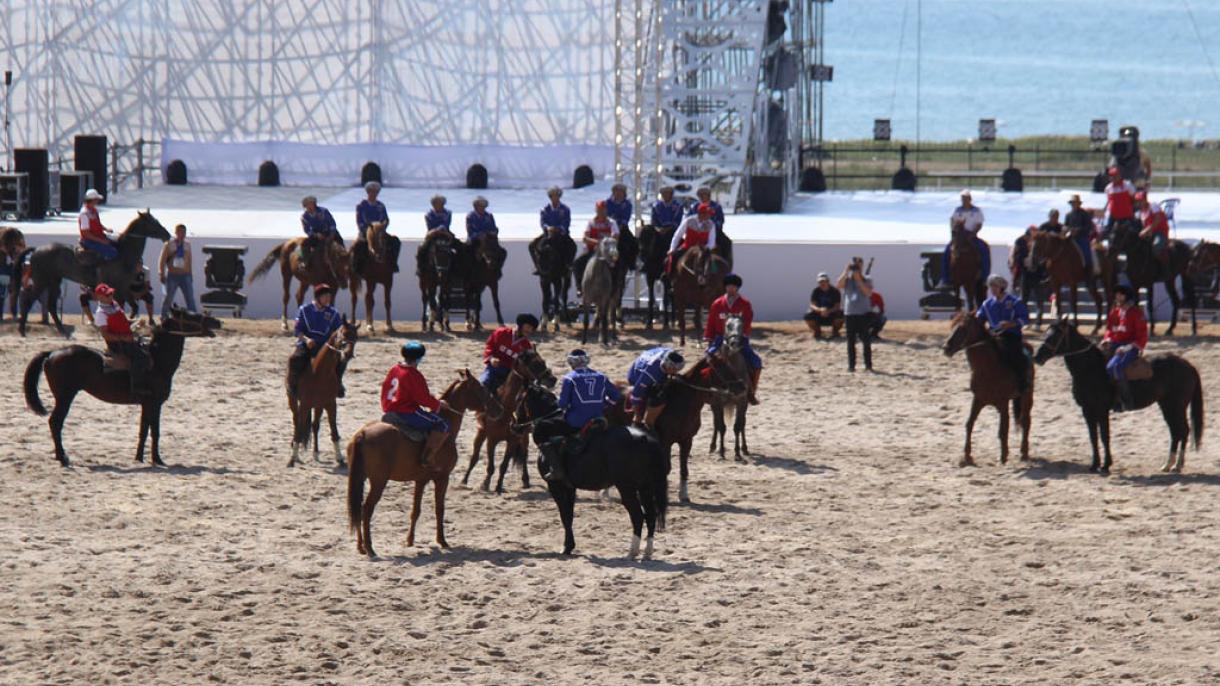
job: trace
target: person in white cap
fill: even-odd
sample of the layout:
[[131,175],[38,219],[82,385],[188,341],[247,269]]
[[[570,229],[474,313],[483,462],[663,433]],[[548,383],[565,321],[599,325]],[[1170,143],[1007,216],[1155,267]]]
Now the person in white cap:
[[822,272],[817,275],[817,286],[811,291],[809,310],[804,316],[804,321],[813,334],[815,340],[822,338],[822,327],[829,326],[832,332],[830,337],[838,337],[845,321],[842,306],[842,296],[840,291],[832,284],[828,273]]
[[[353,251],[359,261],[363,262],[367,255],[367,229],[373,223],[378,222],[388,229],[389,220],[387,208],[378,198],[382,185],[376,181],[369,181],[364,187],[367,197],[356,206],[356,221],[358,230],[357,245],[353,245]],[[398,258],[401,247],[401,243],[398,238],[387,233],[386,237],[390,260],[394,272],[398,272]]]
[[[990,274],[991,263],[989,246],[978,237],[984,222],[983,212],[978,207],[973,205],[970,189],[963,189],[960,193],[961,205],[955,209],[950,218],[951,231],[962,230],[971,234],[976,248],[979,252],[981,263],[981,275]],[[949,282],[951,241],[943,251],[940,287],[949,287]]]
[[84,198],[84,205],[80,211],[78,219],[81,247],[97,254],[104,260],[112,260],[118,257],[118,251],[117,244],[108,236],[114,232],[104,227],[101,223],[97,205],[104,197],[95,189],[87,189]]

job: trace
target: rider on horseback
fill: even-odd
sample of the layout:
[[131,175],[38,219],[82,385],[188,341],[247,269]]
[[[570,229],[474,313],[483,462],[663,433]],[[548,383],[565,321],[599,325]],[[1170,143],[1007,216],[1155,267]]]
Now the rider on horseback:
[[301,216],[302,229],[307,237],[301,248],[303,261],[308,264],[315,250],[320,244],[324,246],[332,240],[340,246],[344,245],[333,217],[327,208],[318,206],[316,196],[309,195],[302,198],[302,206],[305,210]]
[[[298,312],[295,325],[296,346],[289,360],[289,369],[288,382],[290,395],[296,396],[300,377],[308,367],[312,358],[317,355],[328,342],[332,334],[342,326],[342,317],[332,305],[335,290],[328,284],[321,283],[314,286],[314,301],[301,306]],[[339,380],[338,397],[345,397],[345,389],[342,383],[342,377],[346,363],[341,357],[337,369]]]
[[450,430],[450,424],[437,414],[441,408],[441,402],[430,393],[426,379],[416,367],[427,351],[420,341],[407,341],[401,348],[402,360],[388,371],[381,388],[382,421],[393,425],[409,435],[409,431],[417,431],[427,435],[420,456],[420,463],[425,465],[446,440]]
[[1096,262],[1093,255],[1092,242],[1096,229],[1092,212],[1083,208],[1081,197],[1077,194],[1073,194],[1069,200],[1069,204],[1072,209],[1068,213],[1064,222],[1069,235],[1076,244],[1084,260],[1084,264],[1089,271],[1096,274]]
[[716,246],[717,227],[714,221],[714,207],[708,203],[700,203],[697,208],[697,213],[686,218],[672,237],[666,264],[666,273],[670,275],[686,250],[698,245],[704,245],[710,250],[714,250]]
[[563,236],[571,246],[571,253],[575,253],[575,246],[570,237],[571,212],[569,207],[560,201],[564,190],[554,185],[547,192],[549,203],[540,210],[540,225],[543,233],[529,244],[529,253],[534,265],[534,274],[538,276],[541,272],[539,261],[539,251],[543,238]]
[[[980,208],[973,206],[971,192],[967,189],[963,189],[960,193],[961,205],[955,209],[950,218],[951,233],[962,231],[968,233],[979,255],[980,261],[980,274],[986,274],[990,273],[991,264],[990,251],[986,243],[978,237],[984,222],[984,215]],[[950,268],[952,241],[945,248],[942,256],[941,271],[941,280],[938,288],[950,288],[951,269]]]
[[585,252],[576,258],[573,267],[578,297],[582,294],[582,283],[585,267],[596,251],[601,240],[609,236],[618,237],[620,233],[620,225],[609,216],[609,203],[605,200],[599,200],[595,206],[595,217],[589,220],[583,238]]
[[725,216],[722,205],[712,198],[712,190],[708,187],[701,187],[696,190],[699,205],[706,204],[712,208],[712,212],[711,219],[715,225],[718,234],[722,232],[725,221]]
[[1024,394],[1029,386],[1030,361],[1025,349],[1022,331],[1029,318],[1027,306],[1021,299],[1006,291],[1008,284],[1003,276],[993,274],[986,280],[990,292],[989,297],[981,304],[975,316],[985,321],[1000,349],[1002,357],[1016,376],[1016,385],[1019,396]]
[[[353,247],[359,259],[367,258],[368,250],[367,238],[366,234],[370,224],[378,222],[388,229],[389,220],[387,208],[378,198],[382,185],[376,181],[370,181],[364,185],[367,197],[356,206],[356,222],[358,230],[357,245]],[[387,233],[386,238],[389,254],[389,260],[395,273],[399,271],[398,264],[398,259],[401,247],[401,243],[397,237],[391,236]]]
[[148,355],[134,336],[130,322],[121,306],[114,299],[115,289],[104,283],[99,283],[94,290],[94,295],[98,303],[94,316],[94,322],[112,354],[126,357],[129,361],[129,372],[132,393],[138,395],[148,395],[149,390],[145,382],[145,374],[149,364]]
[[731,315],[741,316],[743,326],[742,331],[741,351],[750,369],[749,403],[755,405],[759,404],[757,397],[757,389],[762,366],[762,360],[751,347],[749,339],[752,329],[753,312],[751,303],[738,292],[743,283],[741,277],[735,274],[727,274],[723,280],[725,294],[713,301],[709,309],[703,339],[709,344],[705,354],[709,356],[715,355],[724,342],[726,320]]
[[[488,200],[482,196],[477,196],[473,202],[473,209],[466,217],[466,228],[468,242],[472,249],[477,247],[477,243],[486,235],[498,236],[498,229],[493,215],[486,211]],[[501,246],[497,260],[497,269],[502,268],[507,254],[506,250]]]
[[632,386],[630,400],[633,412],[633,423],[639,426],[645,426],[648,397],[663,388],[662,381],[669,376],[676,375],[686,362],[680,352],[667,347],[658,347],[643,352],[632,364],[628,373],[628,383]]
[[1135,199],[1136,189],[1131,181],[1123,179],[1119,167],[1110,167],[1108,171],[1110,182],[1105,188],[1107,199],[1106,208],[1109,216],[1105,228],[1105,236],[1109,237],[1115,225],[1135,223]]
[[[87,189],[84,198],[84,203],[78,217],[78,224],[80,235],[80,247],[99,256],[102,262],[116,259],[119,254],[116,242],[107,235],[114,232],[102,226],[97,206],[104,196],[94,189]],[[97,278],[100,284],[102,278],[99,266]]]
[[655,202],[651,210],[651,225],[658,231],[676,231],[682,221],[684,211],[681,203],[674,199],[674,188],[670,186],[665,186],[659,189],[660,199]]
[[485,345],[484,360],[485,368],[479,379],[488,392],[494,394],[511,373],[515,360],[520,354],[533,347],[529,337],[537,328],[539,324],[538,318],[528,312],[517,315],[515,330],[508,326],[499,327],[489,337]]
[[1153,254],[1163,265],[1167,265],[1169,261],[1169,226],[1168,219],[1160,204],[1149,201],[1145,191],[1138,191],[1135,196],[1135,208],[1139,210],[1143,228],[1139,234],[1140,238],[1151,242]]
[[627,196],[627,187],[621,183],[615,183],[611,189],[611,196],[605,200],[608,215],[617,225],[620,232],[628,230],[633,211],[633,205]]
[[417,265],[416,276],[423,275],[428,244],[439,231],[452,236],[450,228],[452,217],[451,212],[445,207],[447,199],[441,195],[434,195],[430,201],[431,208],[425,215],[426,234],[424,240],[417,249],[416,259]]
[[1106,369],[1119,390],[1119,404],[1115,407],[1115,411],[1132,410],[1134,406],[1128,379],[1125,372],[1126,368],[1139,357],[1148,340],[1148,327],[1142,309],[1138,304],[1135,291],[1129,285],[1121,284],[1114,289],[1115,305],[1107,317],[1107,327],[1100,347],[1111,356],[1107,363]]
[[572,436],[583,435],[595,427],[604,428],[605,422],[604,415],[607,405],[620,402],[623,396],[616,385],[604,374],[589,368],[589,356],[583,349],[577,349],[569,353],[567,361],[572,370],[563,378],[561,391],[558,401],[558,408],[564,412],[562,425],[554,424],[555,434],[563,437],[558,450],[547,456],[550,470],[544,477],[548,481],[563,482],[566,478],[563,457],[567,454],[578,454],[583,451],[583,444],[576,445],[577,449],[569,450]]

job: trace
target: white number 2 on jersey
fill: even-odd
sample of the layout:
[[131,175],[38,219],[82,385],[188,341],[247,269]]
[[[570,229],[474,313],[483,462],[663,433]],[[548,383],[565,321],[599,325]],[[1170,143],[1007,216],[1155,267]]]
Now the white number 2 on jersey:
[[391,402],[395,401],[397,398],[400,382],[399,378],[392,378],[386,394],[386,399]]

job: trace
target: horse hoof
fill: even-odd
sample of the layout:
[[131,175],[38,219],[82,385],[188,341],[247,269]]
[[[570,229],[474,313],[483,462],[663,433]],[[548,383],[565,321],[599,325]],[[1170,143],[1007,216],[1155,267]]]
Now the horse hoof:
[[970,466],[976,466],[973,460],[969,458],[963,458],[958,464],[959,468],[962,468]]
[[741,464],[746,464],[749,462],[740,455],[736,455],[735,458],[735,462]]
[[437,543],[441,548],[446,549],[450,548],[450,546],[445,539],[438,539]]
[[152,461],[152,466],[163,467],[167,467],[166,463],[159,457],[154,457]]

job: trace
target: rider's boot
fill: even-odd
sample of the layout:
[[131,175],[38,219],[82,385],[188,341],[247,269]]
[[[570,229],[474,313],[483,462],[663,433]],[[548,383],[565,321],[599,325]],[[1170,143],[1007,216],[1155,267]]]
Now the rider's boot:
[[447,432],[434,429],[428,433],[419,457],[420,463],[425,466],[429,463],[438,450],[442,447],[445,441],[448,436]]
[[544,475],[544,479],[549,482],[560,483],[566,481],[565,459],[567,452],[567,447],[568,439],[564,438],[555,445],[549,448],[548,461],[550,468],[547,474]]
[[1117,382],[1119,401],[1117,411],[1129,411],[1135,409],[1133,398],[1128,379],[1122,376]]
[[759,405],[760,403],[757,397],[757,391],[761,372],[761,368],[750,370],[749,404],[754,405]]

